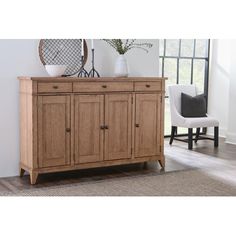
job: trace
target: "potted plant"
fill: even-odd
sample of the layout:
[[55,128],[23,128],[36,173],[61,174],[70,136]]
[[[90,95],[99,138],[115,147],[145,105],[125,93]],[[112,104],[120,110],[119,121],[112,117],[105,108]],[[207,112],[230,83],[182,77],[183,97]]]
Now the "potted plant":
[[152,47],[153,45],[150,43],[136,43],[136,39],[124,39],[126,40],[118,39],[102,39],[118,52],[119,55],[116,60],[115,67],[115,75],[118,77],[127,77],[128,75],[128,68],[127,61],[124,55],[124,54],[133,49],[139,49],[143,50],[148,53],[148,49]]

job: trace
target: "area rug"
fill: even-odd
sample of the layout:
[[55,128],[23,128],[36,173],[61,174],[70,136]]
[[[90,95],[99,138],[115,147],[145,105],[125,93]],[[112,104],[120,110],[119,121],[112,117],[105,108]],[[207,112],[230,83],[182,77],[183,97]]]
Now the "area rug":
[[85,182],[81,182],[71,184],[52,187],[45,187],[25,190],[23,191],[18,191],[14,193],[10,192],[0,192],[0,196],[236,196],[236,186],[223,182],[197,169],[193,170],[175,171],[161,174],[153,173],[145,175],[138,175],[121,177],[102,180]]

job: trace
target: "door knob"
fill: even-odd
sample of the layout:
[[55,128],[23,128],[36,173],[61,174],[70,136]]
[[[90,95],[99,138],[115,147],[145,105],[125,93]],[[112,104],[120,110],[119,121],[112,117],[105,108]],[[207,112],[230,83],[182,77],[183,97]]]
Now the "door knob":
[[105,125],[104,128],[107,129],[108,129],[108,125]]
[[103,124],[102,126],[101,124],[100,129],[104,129],[105,128]]
[[135,124],[135,127],[139,127],[139,124]]
[[71,129],[70,128],[66,128],[66,132],[71,132]]

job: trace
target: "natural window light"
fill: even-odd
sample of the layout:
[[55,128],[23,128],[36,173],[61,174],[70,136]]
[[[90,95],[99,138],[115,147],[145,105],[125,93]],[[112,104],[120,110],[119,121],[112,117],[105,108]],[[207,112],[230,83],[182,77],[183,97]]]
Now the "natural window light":
[[[160,39],[159,42],[160,71],[160,75],[168,78],[166,85],[166,87],[171,84],[195,84],[197,87],[198,93],[204,93],[207,99],[208,83],[209,57],[209,39]],[[165,135],[170,135],[171,124],[170,121],[170,115],[168,93],[167,91],[165,102]],[[180,128],[178,130],[178,134],[186,133],[186,129]]]

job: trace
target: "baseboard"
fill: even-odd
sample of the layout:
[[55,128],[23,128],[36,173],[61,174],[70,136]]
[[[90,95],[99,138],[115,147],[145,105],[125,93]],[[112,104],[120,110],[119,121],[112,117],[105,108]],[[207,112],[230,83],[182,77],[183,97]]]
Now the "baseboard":
[[227,143],[236,145],[236,133],[233,133],[227,132],[226,137],[226,141],[225,142]]
[[[219,127],[219,137],[226,138],[227,135],[225,134],[227,134],[226,129],[227,128],[222,127],[224,128]],[[207,129],[207,133],[208,135],[212,135],[213,137],[214,133],[214,128],[212,127],[208,128]]]
[[[236,145],[236,133],[232,133],[225,131],[227,130],[223,128],[219,128],[219,136],[225,138],[225,143],[232,144]],[[208,128],[207,130],[207,134],[210,135],[212,135],[213,137],[214,133],[214,128]]]

